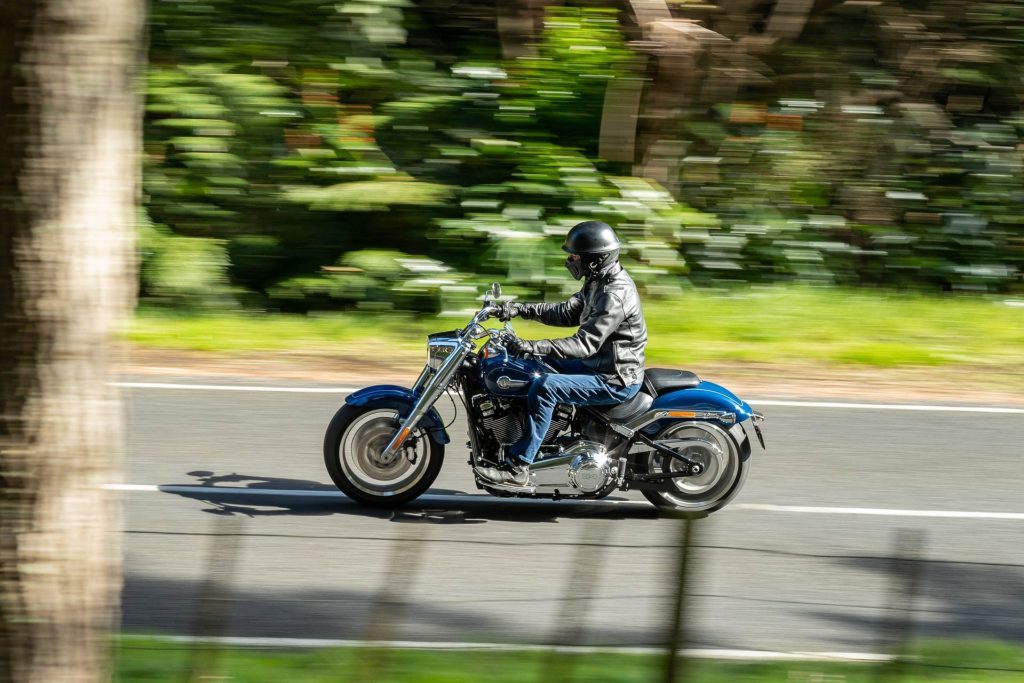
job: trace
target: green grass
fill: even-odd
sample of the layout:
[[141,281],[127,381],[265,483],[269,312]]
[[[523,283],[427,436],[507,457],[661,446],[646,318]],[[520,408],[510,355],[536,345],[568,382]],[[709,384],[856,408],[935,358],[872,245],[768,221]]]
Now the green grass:
[[[356,680],[386,683],[524,683],[536,681],[586,681],[590,683],[636,683],[660,680],[663,658],[651,655],[598,654],[553,656],[540,652],[456,652],[401,650],[384,652],[353,649],[332,649],[299,651],[247,649],[207,650],[202,652],[189,645],[163,642],[139,637],[121,639],[116,680],[125,682],[146,681],[182,681],[194,663],[205,657],[209,679],[253,683],[277,683],[283,681],[314,683]],[[1024,677],[1024,647],[989,641],[933,641],[916,649],[914,662],[881,670],[877,664],[801,662],[743,663],[706,660],[687,660],[684,680],[690,683],[814,683],[872,683],[889,680],[912,683],[1019,683]]]
[[434,319],[416,319],[406,315],[388,315],[364,313],[330,314],[311,316],[233,312],[192,312],[142,308],[137,313],[127,336],[130,342],[145,347],[225,353],[277,352],[332,353],[382,351],[386,349],[402,357],[414,353],[421,357],[425,354],[424,335],[430,332],[457,327],[457,322]]
[[[651,364],[683,365],[705,362],[792,363],[879,367],[949,366],[1003,368],[1019,371],[1024,365],[1024,308],[993,298],[945,297],[834,289],[772,288],[725,293],[691,291],[677,299],[649,301],[644,306],[649,330],[648,358]],[[423,356],[423,335],[464,325],[468,316],[434,318],[359,312],[310,316],[231,313],[185,313],[141,308],[127,337],[139,346],[226,353],[291,352],[318,353],[383,360],[381,353],[401,361],[415,361]],[[526,338],[564,336],[572,331],[516,321],[517,331]]]
[[680,357],[699,361],[796,362],[883,367],[976,365],[1024,366],[1024,308],[1010,306],[998,299],[924,296],[833,289],[779,288],[733,294],[693,293],[680,301],[651,303],[645,309],[651,328],[649,354],[657,362]]

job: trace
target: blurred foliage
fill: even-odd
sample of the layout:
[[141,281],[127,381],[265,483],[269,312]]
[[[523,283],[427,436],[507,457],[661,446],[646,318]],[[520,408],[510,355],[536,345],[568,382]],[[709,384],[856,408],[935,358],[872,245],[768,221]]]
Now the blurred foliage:
[[220,307],[233,305],[232,294],[227,275],[229,260],[222,240],[181,236],[173,233],[164,226],[154,226],[143,217],[139,230],[141,296],[162,300],[177,305],[194,307],[212,305]]
[[[630,2],[562,4],[530,16],[532,5],[393,0],[252,2],[160,0],[152,4],[150,64],[147,79],[142,296],[176,305],[310,310],[354,307],[430,311],[465,309],[486,280],[499,279],[522,298],[559,297],[575,287],[561,266],[560,239],[575,221],[596,217],[615,225],[627,242],[623,260],[647,294],[672,295],[686,286],[788,281],[946,290],[1020,291],[1024,266],[1024,69],[1024,5],[1007,1],[810,4],[795,35],[774,14],[775,4],[673,4],[673,20],[638,27]],[[610,86],[640,82],[645,90],[628,125],[635,126],[634,163],[599,158],[610,105],[620,104]],[[513,36],[517,54],[502,53],[501,13],[517,6],[527,34]]]

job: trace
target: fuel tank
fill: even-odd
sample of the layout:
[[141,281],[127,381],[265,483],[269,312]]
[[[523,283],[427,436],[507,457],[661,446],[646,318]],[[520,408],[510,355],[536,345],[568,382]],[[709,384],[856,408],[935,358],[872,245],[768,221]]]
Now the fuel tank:
[[518,358],[501,354],[497,356],[483,359],[480,364],[481,382],[489,393],[499,396],[512,397],[522,397],[526,395],[532,382],[543,374],[542,366],[536,361],[530,359]]

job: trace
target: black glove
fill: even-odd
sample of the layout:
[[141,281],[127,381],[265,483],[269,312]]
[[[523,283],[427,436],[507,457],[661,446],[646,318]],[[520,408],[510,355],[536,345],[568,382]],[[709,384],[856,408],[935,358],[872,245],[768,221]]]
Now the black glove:
[[533,342],[516,338],[509,341],[507,347],[510,352],[516,355],[535,354],[535,347]]
[[498,306],[498,312],[496,317],[502,322],[506,322],[515,317],[521,316],[522,308],[520,304],[512,302],[504,302]]

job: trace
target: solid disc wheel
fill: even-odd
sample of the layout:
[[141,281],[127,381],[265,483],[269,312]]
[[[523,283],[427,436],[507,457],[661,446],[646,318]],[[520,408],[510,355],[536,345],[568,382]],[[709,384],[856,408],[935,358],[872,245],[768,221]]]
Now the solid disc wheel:
[[358,407],[346,405],[338,411],[328,428],[324,444],[325,464],[332,479],[341,491],[358,502],[374,506],[395,507],[413,500],[426,491],[436,478],[442,464],[444,447],[433,435],[420,428],[410,436],[394,458],[386,459],[382,456],[383,451],[400,427],[398,409],[389,407]]
[[[656,440],[701,464],[702,470],[699,474],[672,479],[674,486],[671,491],[643,491],[645,497],[660,508],[689,512],[711,512],[721,508],[738,493],[746,477],[747,463],[742,460],[739,447],[731,435],[715,425],[703,423],[677,423],[668,427],[659,434]],[[684,462],[652,450],[641,457],[640,468],[648,473],[663,473],[683,471]]]

